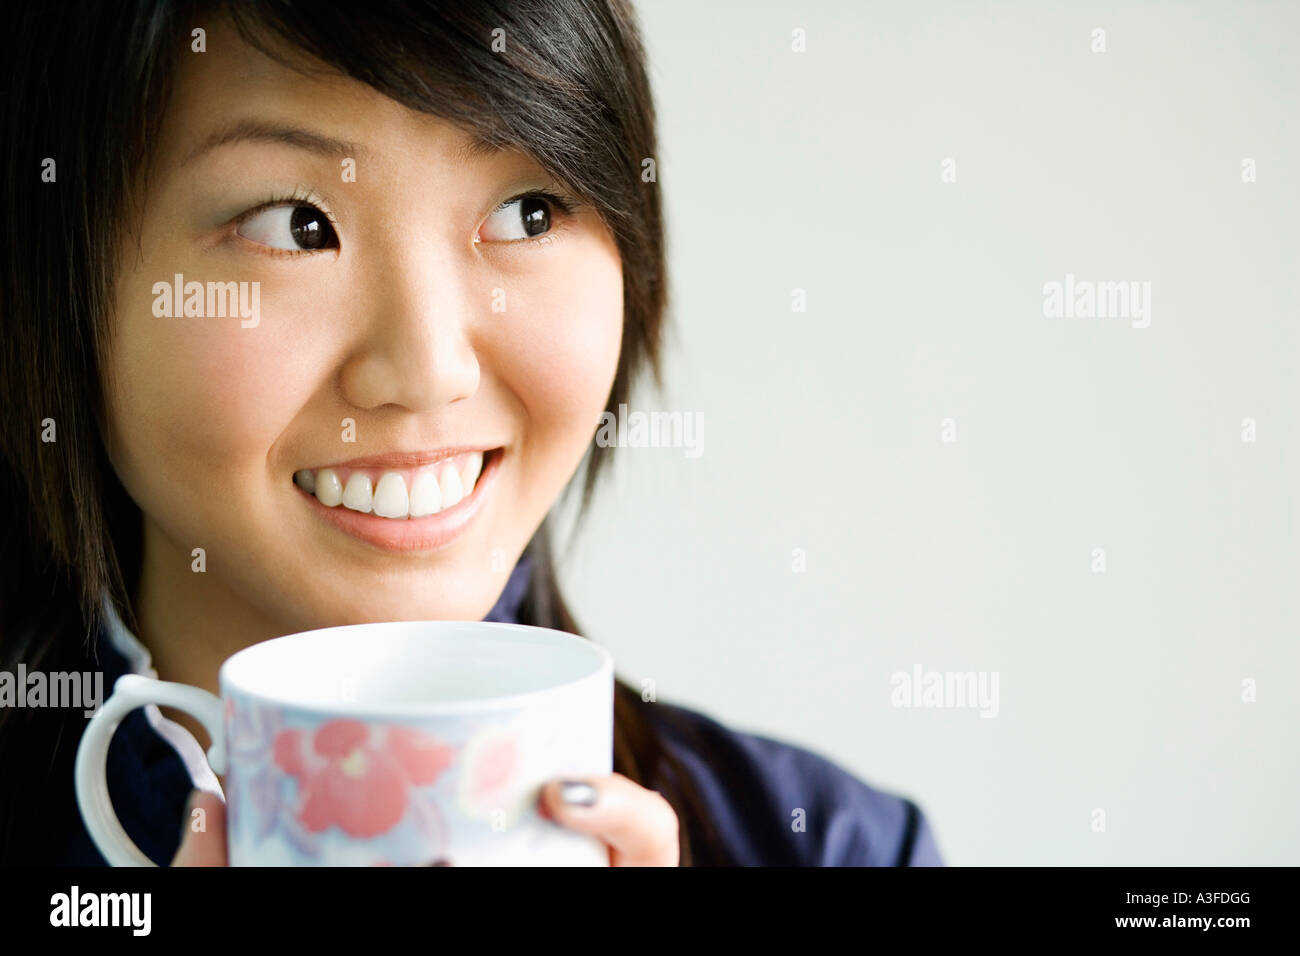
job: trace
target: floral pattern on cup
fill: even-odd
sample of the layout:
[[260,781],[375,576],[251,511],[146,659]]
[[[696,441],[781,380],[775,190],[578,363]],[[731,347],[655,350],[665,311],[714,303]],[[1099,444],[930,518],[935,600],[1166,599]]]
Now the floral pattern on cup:
[[[412,866],[510,864],[532,857],[595,856],[576,836],[537,816],[534,806],[540,784],[557,772],[569,772],[555,754],[591,748],[583,737],[587,730],[562,714],[526,709],[432,721],[330,717],[237,697],[225,713],[230,771],[225,781],[232,858],[250,859],[254,853],[266,865]],[[572,772],[591,772],[575,764]]]
[[506,829],[513,825],[530,802],[531,793],[525,775],[523,730],[515,725],[488,724],[477,731],[467,740],[462,752],[462,766],[458,790],[459,806],[467,817],[486,820],[496,829]]
[[335,827],[354,838],[371,838],[387,832],[403,820],[412,804],[411,789],[433,785],[455,760],[455,748],[422,731],[397,725],[374,725],[351,719],[332,719],[313,730],[287,729],[276,733],[273,746],[275,766],[298,782],[297,819],[308,832],[319,833]]
[[[229,800],[227,805],[228,823],[232,831],[237,832],[246,825],[243,817],[248,814],[247,824],[257,839],[265,839],[277,832],[301,853],[309,857],[319,856],[319,849],[312,835],[305,830],[292,811],[292,805],[283,796],[284,775],[273,763],[273,742],[284,726],[282,712],[274,708],[235,706],[233,698],[226,702],[227,749],[231,762],[240,767],[247,800]],[[226,784],[237,788],[241,783],[233,773]]]

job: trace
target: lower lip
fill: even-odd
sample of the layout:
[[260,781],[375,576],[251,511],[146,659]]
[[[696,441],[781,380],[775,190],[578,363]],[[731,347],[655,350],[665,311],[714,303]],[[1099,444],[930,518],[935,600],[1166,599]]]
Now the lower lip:
[[392,519],[355,511],[344,506],[327,507],[295,484],[294,488],[323,519],[349,535],[388,552],[410,554],[432,551],[447,545],[461,534],[480,511],[487,493],[493,484],[505,451],[498,449],[489,453],[472,493],[450,508],[432,515],[411,519]]

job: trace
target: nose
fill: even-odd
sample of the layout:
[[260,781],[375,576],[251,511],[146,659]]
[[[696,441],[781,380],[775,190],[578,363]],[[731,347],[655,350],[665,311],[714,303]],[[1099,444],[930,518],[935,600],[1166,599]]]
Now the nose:
[[391,404],[412,411],[430,411],[470,397],[479,389],[480,365],[469,334],[472,316],[463,281],[454,264],[437,262],[433,255],[418,256],[409,248],[375,265],[382,279],[367,309],[358,310],[366,325],[357,351],[345,362],[341,372],[341,386],[345,400],[356,407],[373,410]]

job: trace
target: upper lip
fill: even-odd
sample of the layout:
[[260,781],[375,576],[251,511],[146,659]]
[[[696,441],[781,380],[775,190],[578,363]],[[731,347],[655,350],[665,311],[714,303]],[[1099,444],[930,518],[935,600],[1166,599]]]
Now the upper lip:
[[445,459],[472,452],[481,452],[486,453],[502,446],[498,445],[468,445],[429,450],[398,452],[355,458],[344,461],[317,466],[311,470],[320,470],[326,468],[351,468],[355,469],[382,468],[398,469],[419,467]]

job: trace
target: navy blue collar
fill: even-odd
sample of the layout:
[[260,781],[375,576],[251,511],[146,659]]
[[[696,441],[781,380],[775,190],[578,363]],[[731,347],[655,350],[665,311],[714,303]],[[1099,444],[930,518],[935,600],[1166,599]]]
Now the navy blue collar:
[[506,583],[496,603],[483,620],[487,622],[520,623],[519,615],[529,587],[532,567],[532,557],[525,553],[519,560]]

